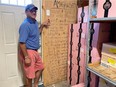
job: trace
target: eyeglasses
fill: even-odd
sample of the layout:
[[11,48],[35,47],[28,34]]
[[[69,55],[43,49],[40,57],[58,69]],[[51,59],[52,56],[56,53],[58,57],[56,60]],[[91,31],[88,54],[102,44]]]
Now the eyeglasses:
[[32,13],[35,12],[36,14],[37,10],[33,9],[29,11]]

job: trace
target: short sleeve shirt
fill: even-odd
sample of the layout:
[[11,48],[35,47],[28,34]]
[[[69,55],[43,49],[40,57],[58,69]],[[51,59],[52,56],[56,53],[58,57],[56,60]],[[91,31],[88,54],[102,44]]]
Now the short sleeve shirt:
[[29,18],[26,18],[22,24],[21,25],[19,29],[19,42],[25,43],[26,44],[26,48],[28,49],[32,49],[33,50],[34,49],[35,50],[39,49],[40,46],[39,41],[40,31],[39,33],[38,22],[35,20],[33,20]]

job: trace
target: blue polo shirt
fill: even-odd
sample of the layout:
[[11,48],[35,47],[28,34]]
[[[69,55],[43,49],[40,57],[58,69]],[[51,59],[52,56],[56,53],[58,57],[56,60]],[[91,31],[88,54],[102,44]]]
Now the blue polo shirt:
[[22,42],[26,44],[26,48],[28,49],[32,49],[35,50],[39,49],[40,46],[39,41],[40,31],[39,33],[38,22],[35,20],[33,20],[29,18],[26,18],[21,25],[19,29],[19,42]]

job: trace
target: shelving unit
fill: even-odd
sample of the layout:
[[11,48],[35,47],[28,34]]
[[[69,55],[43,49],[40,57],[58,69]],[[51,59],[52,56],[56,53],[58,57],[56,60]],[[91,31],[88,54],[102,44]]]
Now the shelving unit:
[[111,17],[113,18],[95,18],[88,20],[92,23],[101,23],[112,22],[116,22],[116,17]]
[[99,72],[94,69],[92,69],[92,68],[88,66],[87,69],[89,71],[95,74],[101,78],[109,82],[114,85],[116,85],[116,81],[111,80],[111,79]]
[[[115,87],[116,85],[116,71],[115,73],[116,69],[114,72],[114,77],[111,77],[111,78],[107,75],[105,75],[106,73],[109,74],[107,73],[112,74],[110,73],[111,71],[109,68],[109,73],[106,69],[106,68],[103,68],[102,67],[101,65],[100,67],[100,63],[99,65],[98,63],[96,67],[96,64],[92,64],[92,60],[91,62],[92,58],[91,54],[92,48],[92,42],[94,38],[93,39],[93,35],[95,32],[94,27],[94,23],[115,23],[116,21],[116,17],[112,17],[108,18],[109,17],[103,17],[105,18],[89,18],[88,25],[89,27],[88,26],[89,30],[88,28],[89,31],[88,42],[87,57],[87,61],[86,74],[87,72],[86,79],[86,87],[92,87],[90,86],[91,78],[91,73],[93,73],[97,76],[114,85]],[[90,17],[90,12],[91,14],[90,10],[91,10],[90,6],[91,7],[90,3],[93,1],[96,1],[94,0],[89,0],[89,17]],[[101,70],[97,70],[97,68],[100,69],[98,68],[102,68],[102,69]],[[105,70],[107,71],[105,72],[104,73]],[[112,79],[113,78],[115,79]]]

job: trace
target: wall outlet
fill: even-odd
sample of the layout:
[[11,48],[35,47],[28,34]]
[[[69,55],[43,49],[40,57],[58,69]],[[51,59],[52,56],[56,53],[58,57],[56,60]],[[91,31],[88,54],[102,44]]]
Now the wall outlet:
[[47,9],[46,12],[46,16],[50,16],[50,10]]

